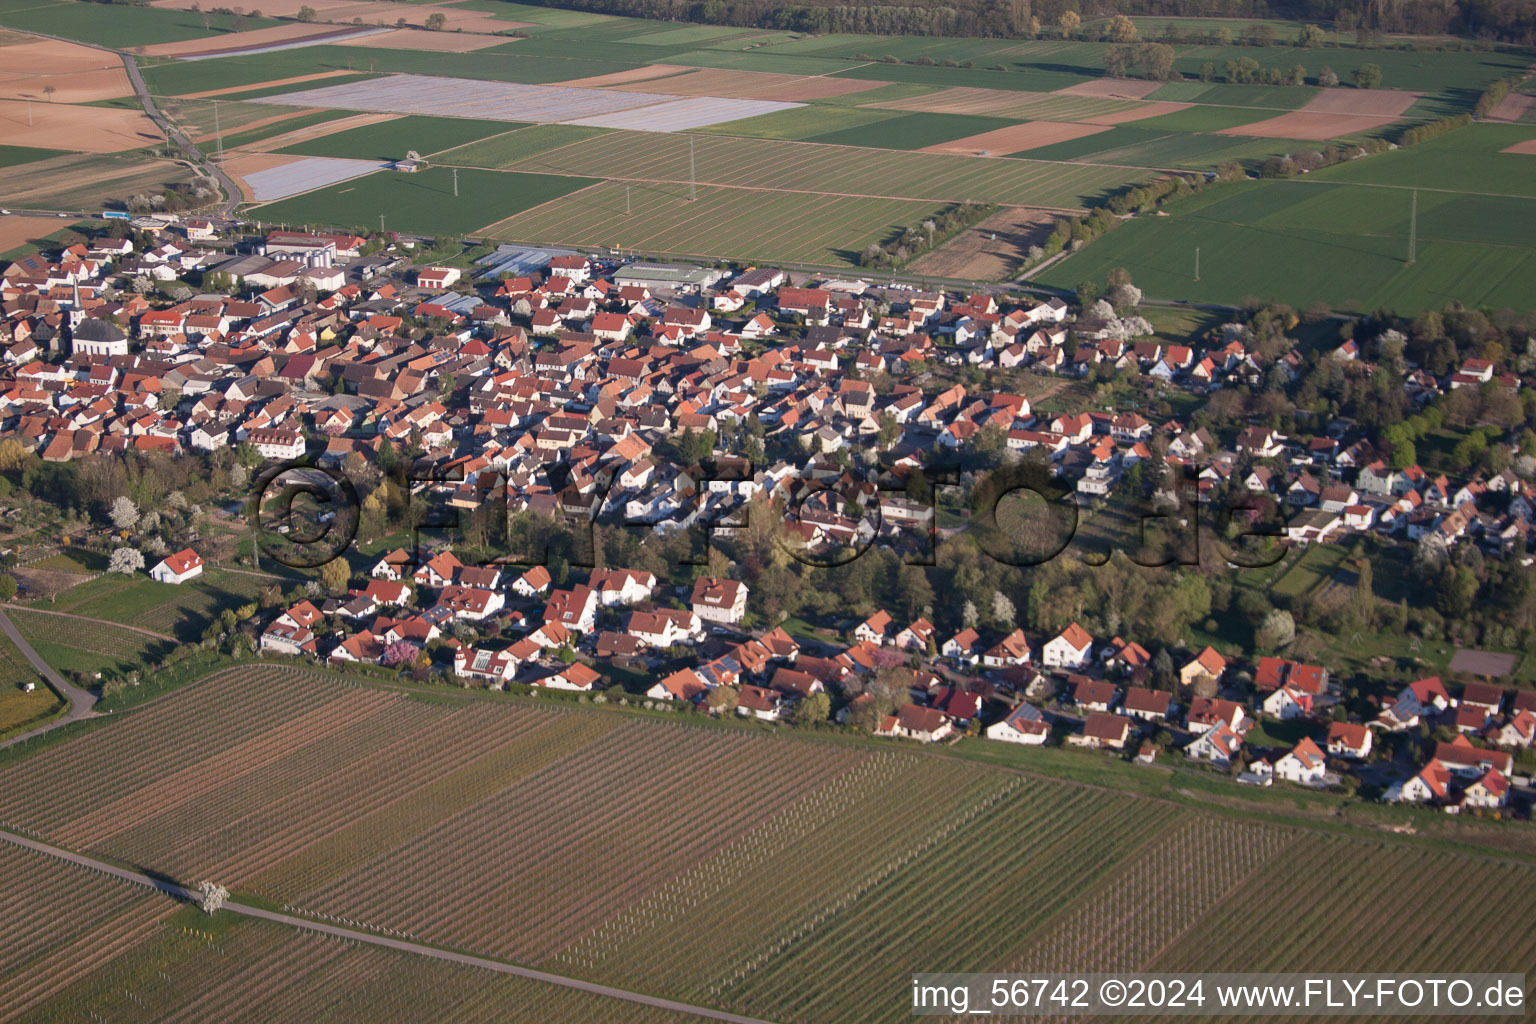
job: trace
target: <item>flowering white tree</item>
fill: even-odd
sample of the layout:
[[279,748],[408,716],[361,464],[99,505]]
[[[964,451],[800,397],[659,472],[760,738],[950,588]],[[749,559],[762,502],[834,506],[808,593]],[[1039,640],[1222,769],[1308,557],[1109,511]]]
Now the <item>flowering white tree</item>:
[[120,496],[114,500],[109,512],[109,517],[114,526],[120,529],[130,529],[139,521],[139,511],[131,499],[126,496]]
[[202,881],[197,888],[200,895],[199,907],[206,913],[211,915],[221,908],[227,900],[229,895],[227,888],[209,881]]
[[145,560],[141,552],[134,548],[128,547],[121,547],[114,550],[109,560],[108,571],[125,575],[131,575],[145,567]]

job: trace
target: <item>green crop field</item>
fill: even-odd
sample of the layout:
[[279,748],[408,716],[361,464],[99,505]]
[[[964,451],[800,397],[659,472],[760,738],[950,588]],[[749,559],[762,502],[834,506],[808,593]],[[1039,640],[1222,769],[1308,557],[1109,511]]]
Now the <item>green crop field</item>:
[[526,125],[515,122],[489,121],[460,118],[438,118],[423,116],[404,116],[387,121],[363,126],[301,142],[282,148],[278,152],[312,156],[383,160],[400,159],[409,150],[428,155],[509,132]]
[[953,68],[899,64],[873,63],[834,72],[831,76],[868,80],[911,83],[944,87],[955,86],[1037,92],[1048,92],[1091,80],[1096,75],[1028,66],[1012,71],[992,71],[981,68]]
[[[213,37],[235,31],[235,15],[228,13],[210,15],[210,26],[205,28],[200,13],[125,4],[88,3],[77,0],[42,0],[0,10],[0,25],[114,47],[125,48]],[[245,17],[245,29],[259,29],[283,24],[279,20],[257,17]]]
[[884,240],[899,229],[936,215],[942,205],[929,202],[698,186],[696,200],[690,200],[690,185],[676,182],[626,184],[610,180],[491,225],[483,232],[493,239],[632,249],[713,258],[727,256],[847,267],[868,244]]
[[520,171],[653,181],[688,182],[691,151],[698,182],[716,185],[956,202],[968,200],[1062,209],[1076,209],[1129,182],[1145,180],[1148,172],[1110,167],[1074,166],[1039,161],[900,152],[753,139],[691,136],[663,133],[611,132],[510,165]]
[[696,133],[727,135],[782,140],[802,140],[834,132],[861,128],[899,116],[897,111],[851,106],[837,106],[818,103],[696,129]]
[[[1529,310],[1534,304],[1528,283],[1536,272],[1536,241],[1525,228],[1536,215],[1536,199],[1419,192],[1417,263],[1406,265],[1411,200],[1406,190],[1303,181],[1248,182],[1219,187],[1167,208],[1167,218],[1138,217],[1039,275],[1041,283],[1068,288],[1085,279],[1102,279],[1112,267],[1125,266],[1148,295],[1235,304],[1250,296],[1305,305],[1319,299],[1337,306],[1383,307],[1409,313],[1456,301]],[[1201,251],[1201,281],[1192,280],[1196,247]]]
[[1208,169],[1228,160],[1254,161],[1291,151],[1296,144],[1288,140],[1258,139],[1243,139],[1220,135],[1147,129],[1137,125],[1122,125],[1088,136],[1026,151],[1014,155],[1039,160],[1077,160],[1137,167]]
[[285,108],[288,112],[296,114],[279,121],[242,131],[224,134],[222,142],[226,152],[240,146],[250,146],[287,133],[356,115],[352,112],[339,110],[322,110],[311,113],[298,113],[292,108]]
[[244,85],[253,86],[290,77],[334,70],[380,74],[388,72],[448,76],[474,79],[539,84],[622,71],[642,65],[643,61],[621,62],[588,58],[577,44],[566,47],[566,56],[548,57],[515,53],[518,43],[499,53],[500,48],[462,54],[380,49],[339,45],[316,46],[199,61],[176,61],[144,68],[145,83],[155,95],[178,95]]
[[390,229],[436,236],[471,233],[493,221],[556,199],[592,183],[595,179],[468,169],[457,171],[458,193],[455,197],[453,171],[445,167],[431,167],[411,175],[394,172],[376,173],[254,208],[255,215],[268,222],[365,228],[376,223],[382,212]]
[[0,168],[10,167],[65,155],[68,151],[38,148],[22,147],[6,145],[0,145]]
[[1200,132],[1215,132],[1253,123],[1274,116],[1271,112],[1249,108],[1212,105],[1195,105],[1186,109],[1134,122],[1134,127],[1157,131]]
[[808,137],[807,141],[838,145],[872,147],[903,150],[915,150],[1010,126],[1018,122],[1002,118],[964,115],[924,113],[907,113],[869,124],[841,129]]
[[1510,146],[1536,139],[1536,125],[1476,123],[1427,142],[1315,172],[1316,178],[1332,181],[1528,196],[1536,196],[1536,155],[1501,152]]
[[493,169],[505,168],[536,155],[607,133],[610,129],[576,125],[550,124],[537,124],[455,148],[438,154],[433,163]]
[[[1374,929],[1386,935],[1369,968],[1447,969],[1436,935],[1454,935],[1453,968],[1517,972],[1536,954],[1534,866],[1519,859],[1437,849],[1418,838],[1307,829],[1268,818],[1246,821],[1142,793],[1173,785],[1205,789],[1215,777],[1165,768],[1136,772],[1093,754],[965,740],[958,758],[895,742],[829,742],[681,718],[668,724],[592,708],[555,709],[444,693],[425,699],[291,668],[252,664],[225,671],[140,711],[0,767],[0,818],[55,844],[124,861],[184,882],[213,876],[259,898],[368,930],[766,1019],[832,1024],[908,1020],[911,966],[957,971],[1207,969],[1213,947],[1224,969],[1322,970]],[[434,1019],[548,1019],[605,1020],[603,1003],[566,1003],[543,987],[505,995],[493,975],[189,909],[125,936],[116,923],[134,904],[162,897],[91,874],[75,894],[102,911],[94,922],[71,914],[84,964],[24,1019],[151,1020],[184,1005],[213,1020],[300,1019],[296,993],[323,994],[329,1020],[415,1020],[428,999]],[[71,870],[0,845],[0,897],[19,912],[0,922],[0,942],[63,957],[42,911],[68,891]],[[1363,916],[1359,906],[1384,871],[1395,877],[1462,877],[1463,888],[1409,887]],[[1347,898],[1316,884],[1315,854],[1338,866]],[[1262,937],[1231,908],[1251,896],[1264,911]],[[306,985],[262,986],[228,979],[299,972]],[[1287,791],[1260,795],[1282,815],[1296,810]],[[1090,780],[1066,782],[1011,770],[1017,764]],[[963,864],[964,885],[935,884]]]

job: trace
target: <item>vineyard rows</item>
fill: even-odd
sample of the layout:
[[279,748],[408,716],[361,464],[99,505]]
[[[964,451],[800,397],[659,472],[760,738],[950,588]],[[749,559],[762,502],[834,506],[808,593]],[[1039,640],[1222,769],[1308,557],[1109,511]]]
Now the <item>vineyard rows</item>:
[[323,1020],[330,1024],[378,1024],[382,1022],[428,1021],[461,1024],[570,1021],[614,1024],[691,1024],[701,1019],[547,984],[254,921],[241,921],[212,936],[165,924],[138,945],[64,989],[48,1003],[17,1019],[28,1024],[73,1020],[137,1024],[159,1024],[164,1021],[217,1021],[221,1023]]
[[[608,714],[484,701],[427,701],[288,667],[252,665],[224,671],[159,703],[0,768],[0,824],[195,882],[208,877],[324,919],[775,1020],[835,1024],[906,1019],[908,971],[1183,970],[1302,971],[1350,960],[1364,970],[1523,970],[1536,956],[1530,865],[1223,818],[1164,802],[888,746],[837,745]],[[467,968],[450,971],[384,950],[242,924],[208,940],[162,927],[162,902],[92,876],[83,888],[0,847],[0,908],[24,907],[0,920],[0,1006],[22,1009],[69,979],[58,963],[109,964],[58,997],[71,1019],[147,1020],[143,1007],[177,1006],[185,1019],[519,1019],[646,1020],[641,1011]],[[66,898],[77,909],[60,935],[48,909]]]
[[796,799],[836,772],[844,771],[859,755],[823,747],[809,748],[797,759],[786,758],[779,744],[755,736],[631,722],[601,744],[588,747],[320,891],[299,904],[308,909],[490,954],[537,962],[752,827],[761,818]]
[[142,662],[149,653],[166,650],[170,643],[109,623],[83,620],[33,612],[20,608],[12,610],[12,618],[20,633],[30,642],[68,647],[115,659],[124,663]]
[[104,875],[67,866],[44,855],[7,844],[0,845],[0,989],[0,1021],[8,1020],[62,988],[73,971],[87,969],[103,962],[151,932],[162,918],[174,911],[176,904],[151,890]]

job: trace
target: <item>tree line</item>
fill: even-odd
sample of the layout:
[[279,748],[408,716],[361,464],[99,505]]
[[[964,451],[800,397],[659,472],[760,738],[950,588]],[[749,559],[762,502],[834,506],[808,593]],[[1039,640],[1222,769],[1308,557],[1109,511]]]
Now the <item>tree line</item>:
[[1043,25],[1058,25],[1068,18],[1076,23],[1115,16],[1289,19],[1331,23],[1338,31],[1363,31],[1379,41],[1381,33],[1466,36],[1522,44],[1536,42],[1536,0],[1443,0],[1434,4],[1401,0],[954,0],[939,6],[910,3],[857,4],[839,0],[802,0],[793,4],[775,0],[544,0],[545,6],[645,18],[822,34],[845,33],[893,35],[1033,38]]

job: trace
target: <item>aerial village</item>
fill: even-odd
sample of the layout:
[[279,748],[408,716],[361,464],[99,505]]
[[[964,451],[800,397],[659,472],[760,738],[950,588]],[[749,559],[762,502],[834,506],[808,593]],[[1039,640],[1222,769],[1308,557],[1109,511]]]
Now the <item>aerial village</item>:
[[[1244,389],[1280,389],[1316,368],[1389,380],[1420,411],[1463,390],[1519,405],[1522,379],[1490,358],[1457,358],[1439,374],[1404,362],[1397,332],[1278,355],[1249,321],[1234,320],[1189,345],[1159,340],[1125,281],[1084,307],[1061,297],[939,290],[749,267],[651,263],[529,246],[502,245],[463,265],[422,259],[425,242],[274,230],[252,235],[205,219],[163,220],[12,262],[0,277],[0,434],[50,464],[132,452],[196,458],[225,449],[350,472],[372,471],[397,452],[434,471],[423,490],[465,512],[504,496],[507,508],[568,523],[621,522],[663,537],[707,525],[727,536],[752,514],[772,518],[799,557],[953,535],[921,489],[880,487],[879,472],[904,480],[941,461],[1037,464],[1088,508],[1142,485],[1176,509],[1219,493],[1261,498],[1251,520],[1272,523],[1271,546],[1285,552],[1358,540],[1527,565],[1536,488],[1517,460],[1474,461],[1460,478],[1431,474],[1346,416],[1327,419],[1305,436],[1288,436],[1252,415],[1221,433],[1183,413]],[[1353,713],[1329,664],[1131,635],[1096,635],[1074,620],[1057,631],[1027,631],[1009,604],[916,616],[886,609],[815,632],[765,609],[734,563],[677,581],[637,568],[486,564],[438,543],[371,557],[344,585],[264,613],[253,637],[261,655],[345,665],[431,666],[464,686],[509,687],[814,727],[828,720],[894,740],[946,743],[961,738],[1106,751],[1139,764],[1198,761],[1251,786],[1368,787],[1384,800],[1481,813],[1529,814],[1530,793],[1515,760],[1536,742],[1536,690],[1507,691],[1498,668],[1469,663],[1462,680],[1401,676]],[[1060,383],[1114,381],[1166,399],[1116,411],[1046,401]],[[205,567],[195,543],[143,567],[168,587],[193,581]],[[1037,401],[1003,385],[1027,372]]]

